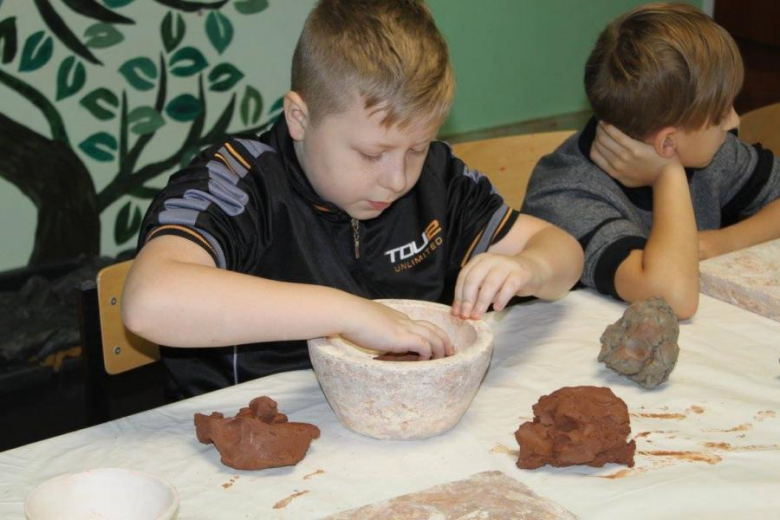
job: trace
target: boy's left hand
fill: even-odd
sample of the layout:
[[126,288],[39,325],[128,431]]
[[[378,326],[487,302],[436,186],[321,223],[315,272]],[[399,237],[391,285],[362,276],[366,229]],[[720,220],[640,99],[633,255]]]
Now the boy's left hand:
[[496,311],[501,311],[512,297],[532,295],[539,291],[544,282],[543,268],[537,261],[521,256],[511,256],[487,252],[476,256],[460,271],[455,288],[455,297],[452,308],[452,314],[465,319],[480,319],[491,304]]

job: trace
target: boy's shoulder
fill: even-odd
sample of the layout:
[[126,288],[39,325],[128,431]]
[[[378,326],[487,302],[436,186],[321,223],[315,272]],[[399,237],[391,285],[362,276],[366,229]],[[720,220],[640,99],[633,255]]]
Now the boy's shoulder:
[[537,190],[562,189],[577,187],[588,190],[606,191],[620,191],[615,181],[593,162],[589,156],[591,146],[595,137],[595,119],[580,131],[572,135],[551,153],[543,157],[534,168],[528,185],[528,195],[533,196]]

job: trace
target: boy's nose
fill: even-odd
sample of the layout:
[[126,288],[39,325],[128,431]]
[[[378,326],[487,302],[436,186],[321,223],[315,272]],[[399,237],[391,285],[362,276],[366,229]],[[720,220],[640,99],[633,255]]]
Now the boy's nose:
[[388,165],[388,169],[381,175],[379,184],[383,187],[397,193],[403,192],[406,187],[406,182],[405,165],[402,160],[399,164],[393,163]]

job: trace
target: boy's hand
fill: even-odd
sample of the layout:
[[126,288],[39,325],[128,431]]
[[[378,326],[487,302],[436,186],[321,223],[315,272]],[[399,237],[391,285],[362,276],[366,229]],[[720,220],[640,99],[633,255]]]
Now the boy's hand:
[[596,131],[596,137],[591,148],[590,157],[602,170],[625,186],[630,188],[646,186],[653,186],[664,169],[670,165],[676,165],[680,163],[676,155],[671,158],[665,158],[659,155],[653,146],[633,139],[625,134],[615,127],[605,122],[599,122]]
[[455,300],[452,307],[452,314],[465,319],[480,319],[491,304],[497,312],[502,310],[513,296],[525,296],[535,294],[542,286],[544,282],[543,268],[537,261],[521,256],[511,256],[487,252],[476,256],[460,271],[455,287]]
[[403,313],[382,304],[368,300],[362,300],[366,303],[354,314],[350,318],[351,328],[341,333],[342,337],[362,347],[385,352],[415,352],[424,360],[440,358],[453,355],[454,351],[453,345],[444,331],[430,322],[418,320],[413,320]]

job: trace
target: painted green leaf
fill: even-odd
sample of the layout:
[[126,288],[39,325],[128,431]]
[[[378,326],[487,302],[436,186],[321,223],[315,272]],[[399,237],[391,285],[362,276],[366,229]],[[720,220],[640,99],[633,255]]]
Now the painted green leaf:
[[58,69],[56,89],[56,100],[58,101],[68,97],[78,92],[84,85],[86,81],[86,71],[84,65],[80,62],[76,62],[75,56],[70,56],[63,60]]
[[208,62],[199,50],[191,46],[187,46],[176,51],[172,56],[169,64],[171,73],[180,77],[188,77],[197,74],[208,66]]
[[168,116],[175,121],[184,122],[193,120],[200,114],[203,108],[201,102],[194,96],[190,94],[181,94],[168,103],[165,110]]
[[130,130],[137,135],[143,135],[151,133],[164,125],[165,121],[160,113],[151,106],[143,106],[133,109],[128,115],[128,122],[130,126]]
[[118,44],[124,40],[124,36],[114,25],[105,23],[96,23],[87,28],[83,34],[86,39],[84,43],[87,47],[94,48],[106,48]]
[[226,16],[217,11],[211,11],[206,18],[205,26],[207,35],[211,43],[220,55],[222,54],[232,41],[233,35],[233,28],[231,23]]
[[111,153],[116,151],[118,147],[117,141],[115,137],[105,132],[99,132],[90,136],[78,145],[84,153],[95,160],[102,162],[108,162],[113,161],[115,154]]
[[172,51],[180,44],[184,37],[186,32],[186,26],[183,18],[181,14],[177,13],[174,21],[174,16],[173,11],[169,11],[165,16],[161,25],[161,33],[163,42],[166,52],[170,53]]
[[285,97],[280,97],[273,103],[269,110],[269,113],[273,113],[283,108],[284,98]]
[[194,146],[187,149],[184,153],[181,159],[180,164],[180,168],[186,168],[190,163],[200,151],[199,147]]
[[15,57],[17,50],[17,38],[16,17],[10,17],[0,22],[0,46],[2,46],[2,63],[10,63]]
[[229,90],[235,86],[244,76],[244,74],[234,66],[228,63],[222,63],[213,68],[208,75],[208,79],[211,83],[210,90],[212,91],[221,92]]
[[264,10],[268,7],[268,0],[240,0],[233,3],[236,10],[243,14],[254,14],[260,12]]
[[[135,206],[129,201],[119,211],[115,222],[114,233],[114,240],[117,245],[123,244],[131,239],[139,231],[142,219],[142,215],[139,207]],[[132,221],[131,219],[132,212]]]
[[109,120],[115,117],[116,113],[101,105],[107,105],[114,108],[118,108],[119,104],[119,99],[115,94],[106,88],[100,87],[90,92],[81,99],[80,104],[84,107],[96,118],[100,120]]
[[51,36],[45,36],[44,31],[38,31],[27,38],[23,48],[19,71],[24,72],[28,72],[36,70],[44,66],[51,58],[53,51],[53,42]]
[[154,79],[156,79],[158,74],[155,63],[151,59],[144,57],[138,57],[126,61],[118,70],[129,84],[138,90],[145,91],[152,89],[154,86]]
[[103,0],[104,3],[107,7],[112,8],[118,8],[123,7],[133,2],[135,0]]
[[263,101],[260,92],[250,85],[247,85],[244,92],[240,105],[240,115],[242,122],[245,126],[256,123],[260,118],[263,106]]

